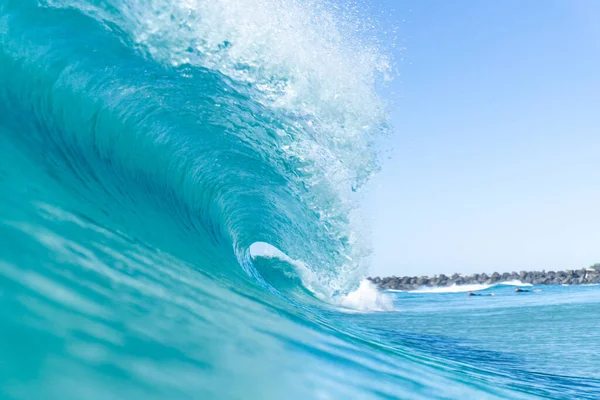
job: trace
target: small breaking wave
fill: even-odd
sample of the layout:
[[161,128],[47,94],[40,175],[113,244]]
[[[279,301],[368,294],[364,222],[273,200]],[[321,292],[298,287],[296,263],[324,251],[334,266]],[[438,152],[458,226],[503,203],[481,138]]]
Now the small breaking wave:
[[567,284],[561,284],[561,286],[566,287],[574,286],[583,287],[587,287],[600,286],[600,284],[579,284],[575,285]]
[[493,284],[482,284],[454,285],[446,287],[425,287],[410,291],[392,290],[387,291],[394,292],[424,293],[458,293],[472,291],[479,291],[484,290],[498,286],[515,286],[530,287],[534,285],[528,283],[524,283],[518,280],[511,280]]
[[533,284],[521,282],[520,280],[509,280],[511,281],[507,281],[499,283],[496,285],[500,285],[519,286],[525,286],[529,287],[534,286]]

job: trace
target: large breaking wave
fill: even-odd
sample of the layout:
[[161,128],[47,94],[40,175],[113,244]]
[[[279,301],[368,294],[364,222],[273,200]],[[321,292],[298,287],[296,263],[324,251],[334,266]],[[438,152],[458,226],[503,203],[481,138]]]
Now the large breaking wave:
[[320,286],[335,294],[357,287],[359,278],[365,273],[365,258],[369,252],[368,240],[362,237],[355,193],[379,167],[374,142],[387,128],[384,106],[377,94],[377,83],[385,80],[390,66],[372,39],[367,41],[349,11],[344,12],[316,1],[168,1],[164,0],[112,1],[55,0],[47,1],[7,1],[2,6],[2,104],[9,117],[2,122],[16,140],[53,168],[73,172],[60,180],[78,180],[73,185],[82,196],[95,196],[100,189],[125,209],[137,207],[142,201],[169,214],[182,228],[234,251],[247,273],[256,274],[247,252],[253,242],[266,242],[303,261]]

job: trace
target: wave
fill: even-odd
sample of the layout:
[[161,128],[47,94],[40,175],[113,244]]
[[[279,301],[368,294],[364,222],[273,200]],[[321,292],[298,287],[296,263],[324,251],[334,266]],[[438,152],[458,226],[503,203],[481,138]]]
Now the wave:
[[436,287],[422,288],[415,290],[407,291],[413,293],[459,293],[471,291],[478,291],[485,290],[499,286],[523,286],[530,287],[534,285],[528,283],[524,283],[518,280],[513,280],[509,281],[500,282],[495,284],[480,284],[454,285],[446,287]]
[[575,285],[565,284],[561,284],[561,286],[566,287],[574,286],[581,287],[599,286],[600,286],[600,284],[579,284]]
[[[165,213],[185,232],[206,238],[236,255],[241,268],[250,276],[258,275],[247,254],[253,242],[266,242],[301,260],[321,284],[323,296],[355,290],[365,273],[370,248],[363,232],[356,193],[379,167],[375,141],[388,130],[387,115],[376,88],[389,76],[390,64],[375,42],[358,32],[352,16],[318,1],[256,0],[181,1],[153,0],[121,1],[50,0],[4,2],[0,7],[4,19],[0,61],[4,67],[0,103],[10,117],[2,123],[33,157],[43,160],[50,169],[71,172],[60,177],[87,199],[97,198],[100,190],[108,196],[107,202],[121,205],[113,214],[137,213],[136,207],[143,202]],[[147,225],[141,235],[156,236]],[[53,37],[53,47],[49,49],[44,37]]]
[[463,343],[448,339],[461,331],[411,332],[411,316],[393,312],[395,297],[378,291],[363,279],[370,253],[358,207],[360,189],[379,168],[377,142],[389,130],[385,104],[377,92],[388,78],[391,64],[370,32],[372,20],[358,21],[354,8],[326,0],[4,0],[0,2],[0,214],[0,283],[2,300],[0,353],[7,368],[0,368],[1,381],[10,382],[6,396],[17,398],[394,398],[525,398],[528,393],[550,398],[568,387],[573,398],[584,398],[598,386],[594,382],[532,373],[522,361],[506,363],[499,352],[487,357],[472,341]]
[[509,280],[511,281],[507,281],[499,283],[499,285],[519,286],[531,287],[534,286],[534,285],[530,283],[526,283],[522,282],[519,280]]

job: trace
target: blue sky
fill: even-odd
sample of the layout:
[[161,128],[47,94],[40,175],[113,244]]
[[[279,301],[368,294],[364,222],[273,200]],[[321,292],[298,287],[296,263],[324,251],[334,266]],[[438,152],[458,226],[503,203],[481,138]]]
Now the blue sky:
[[393,100],[392,113],[395,135],[386,142],[394,150],[366,194],[365,209],[370,222],[375,255],[371,269],[373,274],[417,275],[459,272],[507,271],[527,269],[551,270],[586,267],[600,259],[600,1],[447,1],[443,0],[405,1],[371,0],[374,9],[383,11],[382,26],[398,26],[398,42],[407,49],[395,55],[400,77],[389,87]]

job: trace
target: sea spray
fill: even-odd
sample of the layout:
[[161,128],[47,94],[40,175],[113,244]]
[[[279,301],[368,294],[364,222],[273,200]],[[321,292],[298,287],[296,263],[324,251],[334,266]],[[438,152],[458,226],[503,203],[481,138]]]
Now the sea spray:
[[392,297],[380,291],[377,287],[367,280],[363,280],[360,284],[359,288],[354,291],[340,297],[338,301],[341,306],[351,309],[361,311],[395,311]]

